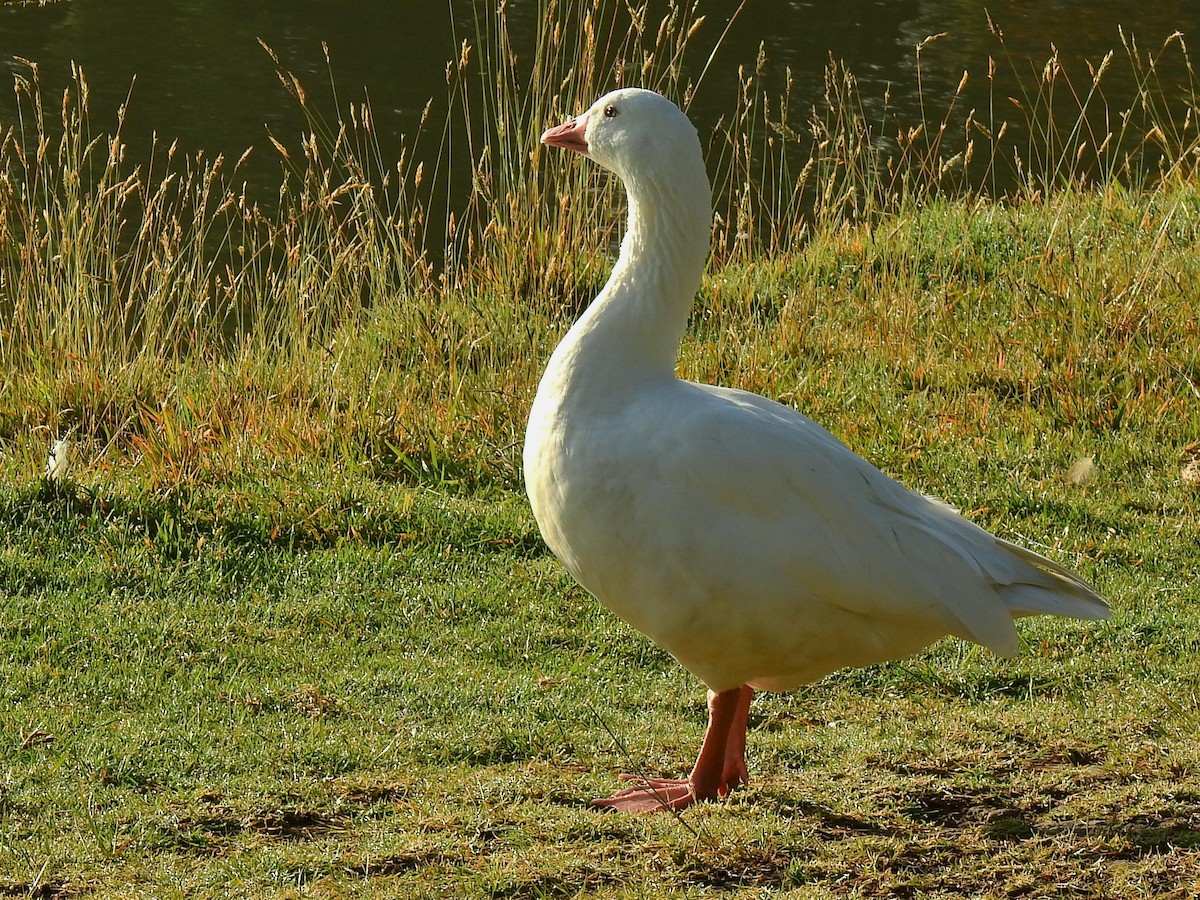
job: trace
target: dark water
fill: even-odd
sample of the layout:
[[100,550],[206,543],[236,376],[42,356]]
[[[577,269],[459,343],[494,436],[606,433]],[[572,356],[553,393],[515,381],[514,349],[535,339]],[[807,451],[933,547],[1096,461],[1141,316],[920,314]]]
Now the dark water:
[[[71,61],[81,64],[90,85],[93,129],[111,129],[117,108],[132,90],[126,136],[135,157],[154,132],[167,140],[179,138],[182,149],[238,157],[251,144],[256,147],[245,174],[266,191],[279,182],[279,163],[265,138],[267,128],[293,146],[304,126],[303,116],[279,83],[259,39],[268,43],[314,95],[328,94],[329,74],[321,42],[328,44],[334,80],[343,104],[370,94],[385,152],[399,146],[399,135],[412,132],[428,99],[445,102],[445,63],[456,56],[458,39],[473,34],[471,0],[162,0],[65,0],[48,7],[0,5],[0,74],[27,72],[19,57],[37,62],[43,84],[54,95],[69,83]],[[1086,60],[1097,64],[1108,50],[1117,50],[1117,62],[1103,83],[1114,109],[1134,95],[1133,75],[1122,46],[1121,28],[1147,50],[1156,52],[1173,32],[1200,32],[1200,2],[1185,0],[748,0],[730,30],[691,110],[702,124],[733,108],[738,64],[753,66],[761,43],[765,48],[767,84],[779,89],[785,68],[793,70],[796,97],[805,104],[820,99],[823,71],[830,55],[844,61],[859,80],[869,117],[887,105],[899,120],[918,120],[922,103],[940,116],[965,71],[970,73],[966,104],[982,109],[997,98],[987,81],[989,55],[997,58],[1002,78],[1012,71],[1039,72],[1055,46],[1072,78],[1082,90],[1089,84]],[[711,46],[737,8],[739,0],[701,0],[700,11],[708,17],[697,46]],[[535,0],[509,0],[517,53],[530,43],[539,9]],[[1188,78],[1177,45],[1168,54],[1159,77],[1166,98],[1182,95]],[[0,87],[0,125],[7,127],[15,118],[13,92]],[[917,84],[915,47],[928,35],[946,34],[921,52],[921,92]],[[989,30],[985,6],[1004,35],[1003,46]],[[1019,91],[1013,84],[997,83],[1001,94]]]

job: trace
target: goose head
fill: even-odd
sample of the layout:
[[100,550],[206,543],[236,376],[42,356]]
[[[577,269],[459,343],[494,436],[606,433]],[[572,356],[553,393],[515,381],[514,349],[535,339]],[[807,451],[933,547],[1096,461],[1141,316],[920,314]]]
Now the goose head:
[[622,88],[604,95],[587,110],[573,119],[547,130],[541,137],[541,143],[578,152],[618,175],[630,189],[636,189],[637,184],[652,183],[664,184],[678,181],[681,170],[695,169],[697,165],[703,174],[703,157],[696,129],[682,111],[668,99],[652,91],[635,88]]

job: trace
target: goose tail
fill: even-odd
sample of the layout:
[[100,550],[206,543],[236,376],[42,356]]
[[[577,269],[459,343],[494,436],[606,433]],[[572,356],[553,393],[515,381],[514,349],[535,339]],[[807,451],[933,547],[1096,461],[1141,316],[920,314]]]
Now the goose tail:
[[1103,620],[1109,617],[1110,609],[1108,604],[1089,583],[1070,570],[1041,555],[1018,545],[996,538],[998,544],[1015,556],[1032,571],[1031,577],[1008,584],[1002,594],[1006,606],[1014,616],[1050,614],[1086,620]]

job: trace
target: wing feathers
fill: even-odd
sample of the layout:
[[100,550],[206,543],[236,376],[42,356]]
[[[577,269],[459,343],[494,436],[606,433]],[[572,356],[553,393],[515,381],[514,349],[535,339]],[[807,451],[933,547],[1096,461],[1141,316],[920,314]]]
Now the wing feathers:
[[947,631],[985,645],[1004,656],[1017,652],[1020,643],[1011,617],[1031,613],[1049,613],[1087,619],[1105,619],[1109,608],[1087,583],[1054,561],[988,533],[939,501],[908,490],[853,453],[819,425],[791,410],[757,396],[710,388],[728,402],[708,407],[709,412],[738,419],[699,429],[706,437],[721,436],[688,459],[692,488],[703,485],[724,516],[741,515],[746,546],[754,549],[746,564],[793,572],[796,589],[843,610],[883,620],[921,618],[943,622]]

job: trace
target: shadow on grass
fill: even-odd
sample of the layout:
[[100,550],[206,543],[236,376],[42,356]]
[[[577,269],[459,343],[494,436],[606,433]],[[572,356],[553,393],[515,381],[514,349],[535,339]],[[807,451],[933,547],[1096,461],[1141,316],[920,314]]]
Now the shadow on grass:
[[831,839],[839,839],[867,835],[871,836],[896,837],[899,833],[893,825],[872,821],[868,819],[839,812],[825,805],[795,798],[779,792],[764,792],[762,797],[774,807],[774,812],[782,817],[791,819],[810,818],[819,820],[821,836]]
[[473,554],[506,553],[532,558],[550,553],[531,522],[514,522],[493,513],[485,503],[474,509],[466,502],[450,507],[435,502],[397,503],[394,507],[368,503],[349,490],[310,494],[299,488],[287,501],[260,485],[250,485],[241,502],[220,508],[202,490],[178,489],[165,496],[146,495],[134,498],[107,496],[90,487],[43,479],[0,495],[0,525],[11,531],[34,530],[49,534],[59,533],[66,544],[114,530],[148,542],[164,560],[186,561],[196,556],[204,545],[217,541],[234,547],[302,552],[330,549],[348,542],[370,547],[408,545],[468,547]]
[[29,898],[29,900],[72,900],[85,895],[91,889],[81,884],[77,885],[69,882],[39,882],[34,883],[18,882],[5,884],[0,882],[0,897],[12,897]]

